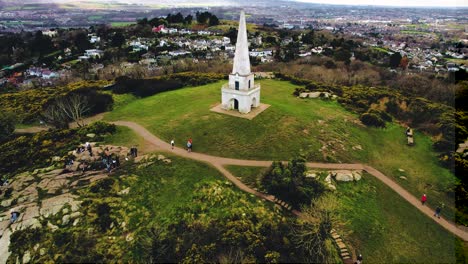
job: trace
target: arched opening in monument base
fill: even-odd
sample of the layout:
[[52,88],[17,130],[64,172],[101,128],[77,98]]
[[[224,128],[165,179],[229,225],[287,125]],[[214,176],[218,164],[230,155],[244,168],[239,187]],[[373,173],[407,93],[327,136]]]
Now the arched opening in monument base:
[[256,99],[255,96],[252,100],[251,108],[252,107],[256,107],[257,105]]
[[237,99],[233,98],[232,98],[230,102],[231,108],[231,109],[238,110],[239,108],[239,101]]

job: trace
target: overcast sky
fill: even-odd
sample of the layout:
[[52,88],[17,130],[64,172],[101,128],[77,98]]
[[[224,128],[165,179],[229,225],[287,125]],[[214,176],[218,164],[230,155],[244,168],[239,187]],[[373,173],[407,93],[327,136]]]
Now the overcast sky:
[[468,7],[468,0],[295,0],[297,1],[315,3],[331,4],[350,5],[373,5],[396,6],[401,6],[408,7],[406,6],[429,7]]

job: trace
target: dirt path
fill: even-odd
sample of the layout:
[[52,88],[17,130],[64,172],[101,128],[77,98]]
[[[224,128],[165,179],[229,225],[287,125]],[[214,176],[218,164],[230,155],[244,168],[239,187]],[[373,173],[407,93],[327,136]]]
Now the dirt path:
[[[226,178],[232,182],[239,188],[244,191],[255,195],[260,198],[273,202],[275,198],[274,196],[261,193],[249,187],[243,183],[223,167],[226,165],[249,166],[267,167],[271,165],[272,161],[249,160],[244,160],[220,157],[194,152],[189,153],[184,149],[176,147],[172,150],[170,144],[153,135],[153,134],[137,123],[126,121],[115,121],[114,124],[128,127],[144,138],[149,143],[155,146],[155,150],[170,152],[183,157],[200,161],[210,164],[220,171]],[[438,219],[433,216],[433,209],[426,206],[422,206],[419,200],[391,179],[379,171],[369,166],[361,164],[345,164],[323,163],[316,163],[308,162],[307,166],[312,168],[331,169],[341,169],[364,170],[381,181],[419,210],[431,218],[440,225],[455,235],[468,242],[468,232],[459,228],[454,224],[442,218]],[[294,214],[300,216],[300,212],[293,211]]]

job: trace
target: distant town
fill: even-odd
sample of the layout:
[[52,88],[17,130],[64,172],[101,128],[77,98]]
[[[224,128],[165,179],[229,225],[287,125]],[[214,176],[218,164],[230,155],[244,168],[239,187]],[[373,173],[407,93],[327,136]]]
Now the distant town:
[[[192,58],[192,62],[232,57],[235,47],[235,26],[228,21],[234,20],[239,7],[183,8],[143,10],[139,8],[119,9],[96,8],[92,10],[57,6],[50,4],[31,4],[20,6],[10,6],[0,9],[0,37],[4,38],[16,34],[25,35],[40,32],[53,43],[49,53],[30,57],[23,47],[3,47],[3,51],[13,56],[0,55],[0,85],[10,84],[14,86],[27,87],[52,84],[64,79],[68,80],[75,75],[81,76],[105,71],[115,32],[125,32],[117,46],[128,52],[122,56],[127,60],[120,60],[120,71],[127,72],[136,66],[151,72],[182,58]],[[357,54],[351,47],[349,59],[369,60],[378,65],[389,66],[389,71],[396,71],[397,65],[411,71],[427,72],[445,76],[452,72],[467,71],[467,9],[426,9],[359,7],[346,8],[338,6],[281,3],[263,9],[262,3],[242,8],[248,13],[247,22],[263,29],[249,33],[251,48],[250,54],[256,64],[270,63],[288,56],[292,59],[333,54],[333,49],[339,48],[338,43],[328,43],[325,36],[330,36],[352,40],[359,49],[366,48],[374,52]],[[219,21],[210,24],[197,23],[196,16],[204,12],[215,15]],[[87,61],[91,64],[87,73],[73,71],[72,66],[80,61]],[[320,34],[321,39],[305,40],[308,29]],[[139,26],[136,31],[130,32],[124,28]],[[294,47],[292,55],[285,51],[288,47]],[[395,57],[393,64],[388,61],[391,56]],[[73,41],[85,43],[78,47]],[[282,32],[280,36],[271,32]],[[112,34],[103,34],[113,30]],[[166,20],[172,16],[173,21]],[[180,22],[177,14],[182,17]]]

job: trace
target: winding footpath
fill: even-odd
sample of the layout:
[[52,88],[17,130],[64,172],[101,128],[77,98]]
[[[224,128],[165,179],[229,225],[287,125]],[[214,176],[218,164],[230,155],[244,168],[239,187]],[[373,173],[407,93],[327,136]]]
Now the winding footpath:
[[[243,183],[223,166],[229,165],[246,166],[269,167],[273,161],[248,160],[244,160],[220,157],[194,152],[188,152],[184,149],[176,147],[172,150],[170,144],[162,140],[154,135],[142,126],[136,123],[128,121],[117,121],[112,123],[116,125],[128,127],[141,136],[149,143],[153,145],[155,150],[170,152],[179,156],[207,163],[219,170],[224,176],[242,190],[274,203],[276,203],[275,197],[257,191],[249,187]],[[308,162],[306,165],[311,168],[328,169],[359,170],[363,170],[377,178],[411,204],[423,213],[450,232],[465,241],[468,241],[468,232],[459,228],[455,224],[450,222],[443,218],[437,219],[433,215],[434,210],[426,206],[422,206],[419,200],[391,179],[376,169],[363,164],[346,164],[324,163],[316,163]],[[298,216],[302,215],[299,211],[293,210],[292,213]]]

